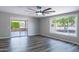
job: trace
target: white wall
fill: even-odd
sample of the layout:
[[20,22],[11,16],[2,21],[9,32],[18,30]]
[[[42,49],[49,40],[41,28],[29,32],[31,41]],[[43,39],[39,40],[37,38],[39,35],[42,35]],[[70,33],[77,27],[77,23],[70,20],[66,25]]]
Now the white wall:
[[39,35],[39,19],[35,18],[28,18],[28,36],[35,35]]
[[5,13],[0,12],[0,39],[3,38],[8,38],[10,36],[10,32],[9,27],[10,29],[9,25],[10,27],[10,22],[9,15],[8,15]]
[[[50,32],[49,25],[49,21],[51,18],[54,19],[52,18],[57,16],[55,16],[50,17],[40,18],[40,34],[46,36],[53,38],[59,39],[65,41],[71,42],[77,44],[79,44],[79,18],[78,19],[78,25],[77,23],[78,31],[78,37],[68,36],[59,34],[51,33]],[[56,15],[58,16],[69,15],[74,15],[74,14],[78,16],[79,17],[79,12],[73,12],[75,13],[69,13],[60,15]]]
[[32,18],[21,15],[12,14],[10,13],[0,12],[0,39],[5,38],[10,38],[10,25],[11,27],[10,23],[12,19],[11,20],[12,17],[16,19],[16,18],[22,20],[28,20],[28,35],[35,35],[39,33],[39,20],[36,18]]

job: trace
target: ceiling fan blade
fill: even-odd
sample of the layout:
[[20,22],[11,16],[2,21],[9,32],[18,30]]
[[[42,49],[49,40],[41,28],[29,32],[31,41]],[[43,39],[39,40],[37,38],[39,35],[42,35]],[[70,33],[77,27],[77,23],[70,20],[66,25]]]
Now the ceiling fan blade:
[[29,13],[34,12],[36,11],[28,10],[23,10],[26,12],[31,12]]
[[49,14],[53,12],[56,12],[54,11],[45,11],[44,14]]
[[45,12],[44,14],[49,14],[49,12]]
[[52,9],[53,8],[48,8],[44,10],[42,11],[44,12],[48,10]]
[[43,13],[45,13],[48,12],[46,13],[51,12],[57,12],[55,11],[46,11]]
[[38,11],[33,9],[31,9],[33,8],[29,8],[27,9],[34,11]]
[[35,6],[38,8],[36,9],[41,9],[43,7],[39,6]]

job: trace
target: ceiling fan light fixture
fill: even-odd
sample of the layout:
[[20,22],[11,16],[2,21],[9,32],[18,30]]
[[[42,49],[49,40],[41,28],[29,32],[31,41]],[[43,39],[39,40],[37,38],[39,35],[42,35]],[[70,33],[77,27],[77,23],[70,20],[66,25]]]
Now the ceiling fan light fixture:
[[40,16],[43,15],[43,14],[39,12],[40,13],[36,13],[36,15]]

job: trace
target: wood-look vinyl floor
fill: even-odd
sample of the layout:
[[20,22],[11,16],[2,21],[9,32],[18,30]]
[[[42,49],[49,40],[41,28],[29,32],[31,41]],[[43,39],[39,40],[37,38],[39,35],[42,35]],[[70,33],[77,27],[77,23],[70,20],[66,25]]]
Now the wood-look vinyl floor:
[[0,39],[0,52],[78,52],[79,50],[79,46],[77,45],[76,45],[69,43],[58,40],[53,39],[42,36],[33,36],[29,37],[16,37],[8,39]]

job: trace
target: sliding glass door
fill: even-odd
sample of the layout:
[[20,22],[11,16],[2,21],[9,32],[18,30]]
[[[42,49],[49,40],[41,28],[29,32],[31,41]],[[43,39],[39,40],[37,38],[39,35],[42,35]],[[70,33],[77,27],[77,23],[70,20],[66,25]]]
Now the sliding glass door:
[[27,25],[25,20],[12,20],[11,23],[11,37],[15,37],[22,36],[27,36]]

